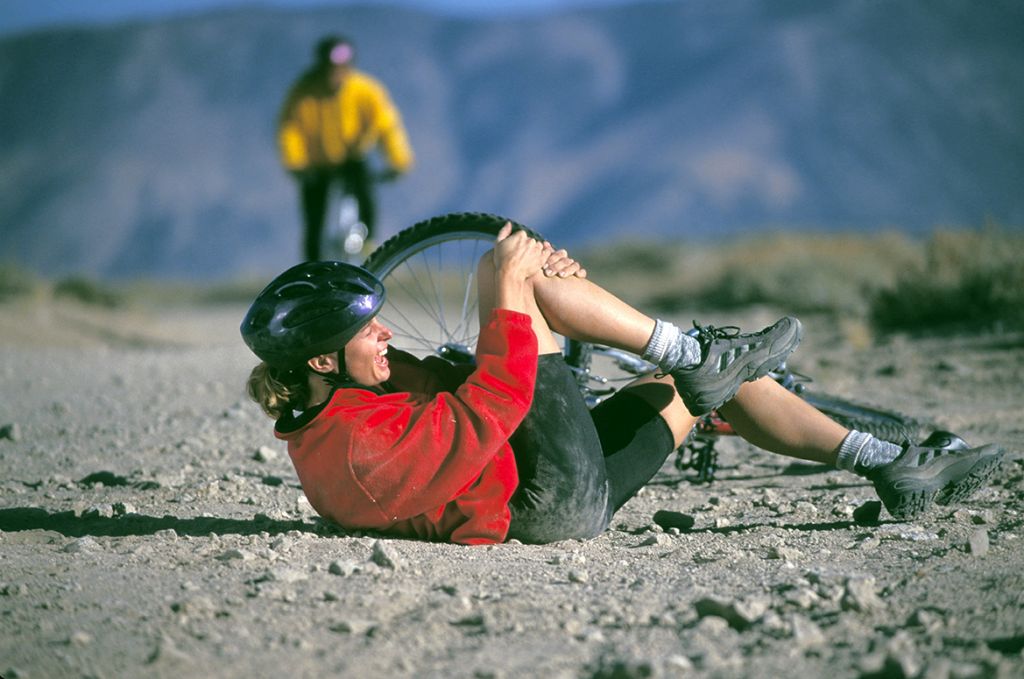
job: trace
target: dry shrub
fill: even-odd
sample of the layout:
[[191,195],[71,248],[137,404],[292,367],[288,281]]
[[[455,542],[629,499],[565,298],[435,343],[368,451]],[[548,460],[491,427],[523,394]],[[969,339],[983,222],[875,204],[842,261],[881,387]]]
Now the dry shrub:
[[927,244],[923,263],[903,272],[892,287],[879,291],[872,300],[870,317],[875,327],[883,331],[927,331],[932,329],[953,327],[985,330],[995,327],[1024,327],[1024,234],[1010,232],[990,225],[980,230],[944,230],[935,232]]
[[892,233],[867,235],[779,232],[768,235],[740,238],[712,245],[680,242],[621,245],[581,255],[581,259],[598,281],[630,301],[656,312],[670,313],[687,308],[730,308],[766,304],[796,313],[813,312],[866,315],[870,300],[878,291],[895,283],[898,273],[920,259],[919,247],[903,235]]
[[61,280],[54,285],[53,291],[54,297],[69,299],[86,304],[108,308],[115,308],[123,305],[125,301],[124,296],[100,283],[83,277],[73,276]]
[[26,296],[36,291],[40,285],[36,276],[16,264],[10,263],[0,263],[0,301]]
[[892,282],[899,271],[915,258],[915,250],[911,242],[896,233],[867,236],[784,233],[737,243],[724,255],[721,269],[699,293],[705,306],[736,307],[754,304],[770,304],[796,313],[811,312],[830,312],[840,314],[862,314],[866,312],[868,300],[875,291]]

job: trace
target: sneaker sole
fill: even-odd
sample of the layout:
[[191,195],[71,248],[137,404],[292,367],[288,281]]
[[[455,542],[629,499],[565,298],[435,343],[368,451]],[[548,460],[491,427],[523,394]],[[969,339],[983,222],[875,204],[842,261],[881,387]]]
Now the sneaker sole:
[[956,482],[950,483],[938,492],[935,500],[937,504],[945,506],[962,502],[987,483],[1001,465],[1003,451],[995,445],[982,447],[990,450],[987,457],[977,461],[964,478]]
[[[897,493],[884,493],[879,490],[879,497],[891,515],[898,520],[906,521],[915,519],[929,510],[932,504],[947,505],[958,503],[968,498],[988,481],[1000,465],[1003,451],[994,445],[988,445],[978,449],[976,454],[969,458],[961,460],[944,468],[937,473],[902,479],[902,486]],[[943,478],[959,477],[955,480],[943,480]],[[916,490],[913,485],[921,485]]]
[[736,361],[729,369],[736,372],[731,378],[724,378],[724,385],[713,391],[700,391],[701,398],[690,404],[684,397],[684,403],[693,416],[699,416],[714,410],[733,397],[744,382],[755,380],[765,376],[780,365],[798,346],[802,338],[802,325],[798,319],[793,318],[792,331],[775,342],[770,348],[769,356],[755,366],[752,362],[757,356],[754,352]]

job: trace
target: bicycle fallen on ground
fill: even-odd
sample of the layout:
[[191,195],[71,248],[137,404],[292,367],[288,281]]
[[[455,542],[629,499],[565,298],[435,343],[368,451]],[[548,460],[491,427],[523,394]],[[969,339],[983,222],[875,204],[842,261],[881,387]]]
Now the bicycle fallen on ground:
[[[473,364],[479,327],[476,290],[476,270],[479,259],[493,245],[497,232],[507,222],[541,240],[540,234],[501,216],[479,213],[453,213],[425,220],[399,232],[370,254],[362,265],[383,280],[389,296],[379,316],[394,331],[393,346],[418,356],[436,355],[458,364]],[[926,425],[911,417],[819,392],[810,387],[811,379],[781,366],[769,376],[845,427],[862,431],[896,443],[919,440]],[[566,362],[575,373],[583,396],[591,407],[614,393],[622,385],[656,367],[630,352],[566,338],[563,352]],[[715,411],[702,417],[677,452],[674,465],[682,472],[692,472],[686,479],[695,483],[712,483],[718,466],[717,439],[734,433],[731,425]]]

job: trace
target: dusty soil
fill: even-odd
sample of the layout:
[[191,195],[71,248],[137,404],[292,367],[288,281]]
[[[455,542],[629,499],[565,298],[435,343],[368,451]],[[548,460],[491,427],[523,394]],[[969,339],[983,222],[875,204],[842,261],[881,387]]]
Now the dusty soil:
[[[35,299],[0,304],[0,676],[15,677],[258,677],[281,676],[468,677],[825,676],[1024,677],[1024,338],[1020,334],[874,339],[862,326],[806,317],[806,338],[790,365],[815,377],[817,388],[926,418],[975,442],[1001,442],[1009,453],[993,484],[961,508],[944,508],[913,524],[861,516],[875,498],[870,485],[853,475],[764,453],[735,438],[722,439],[719,478],[710,485],[691,485],[669,462],[655,481],[615,517],[613,529],[593,541],[469,548],[345,533],[319,520],[307,505],[283,447],[270,435],[270,423],[243,396],[242,385],[253,361],[235,335],[242,307],[112,311]],[[774,309],[703,318],[754,327],[775,317]],[[692,527],[662,529],[652,519],[660,509],[692,517]]]

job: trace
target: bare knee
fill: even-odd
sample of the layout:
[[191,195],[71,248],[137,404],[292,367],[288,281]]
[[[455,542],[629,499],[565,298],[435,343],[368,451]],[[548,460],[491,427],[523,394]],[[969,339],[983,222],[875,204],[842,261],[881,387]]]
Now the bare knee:
[[686,408],[675,388],[671,377],[657,378],[652,375],[648,375],[633,382],[625,388],[630,393],[642,399],[658,412],[673,434],[674,442],[677,447],[683,443],[696,423],[697,419]]

